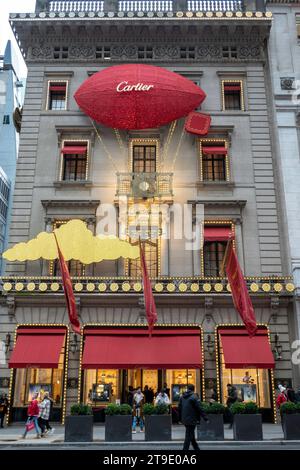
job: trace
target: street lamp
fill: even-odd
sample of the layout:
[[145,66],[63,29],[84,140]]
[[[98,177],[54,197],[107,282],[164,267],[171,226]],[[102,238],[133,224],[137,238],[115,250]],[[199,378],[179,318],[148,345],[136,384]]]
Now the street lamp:
[[70,343],[70,349],[73,354],[75,354],[78,350],[78,342],[76,334],[74,332],[73,337],[73,338]]
[[5,343],[5,352],[7,355],[10,349],[11,337],[10,333],[7,333],[6,336],[5,341],[4,345]]
[[282,345],[279,340],[279,335],[276,333],[274,337],[274,342],[273,353],[276,361],[277,360],[281,360],[282,358]]

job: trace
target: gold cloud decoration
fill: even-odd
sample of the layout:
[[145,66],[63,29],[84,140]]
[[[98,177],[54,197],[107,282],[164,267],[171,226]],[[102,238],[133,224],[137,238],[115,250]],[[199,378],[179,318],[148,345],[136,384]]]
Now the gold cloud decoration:
[[[66,261],[72,259],[80,261],[84,264],[88,264],[105,260],[115,260],[121,257],[132,259],[137,259],[139,256],[139,247],[133,245],[114,236],[108,236],[102,235],[94,236],[83,221],[74,219],[60,226],[55,232],[58,242],[60,248]],[[2,256],[9,261],[17,261],[36,260],[42,258],[48,260],[55,260],[58,256],[55,240],[53,233],[45,232],[41,232],[33,239],[27,242],[22,242],[5,251]]]

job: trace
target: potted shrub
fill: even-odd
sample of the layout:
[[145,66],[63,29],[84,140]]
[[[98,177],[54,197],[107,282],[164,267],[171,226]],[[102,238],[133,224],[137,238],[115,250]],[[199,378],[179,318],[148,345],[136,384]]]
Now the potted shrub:
[[233,435],[235,440],[248,441],[255,441],[263,439],[262,422],[262,417],[255,402],[249,402],[245,403],[237,402],[231,405],[230,410],[233,415]]
[[172,438],[172,421],[171,416],[169,412],[169,406],[165,404],[160,404],[155,406],[149,403],[144,405],[143,410],[144,417],[145,423],[145,441],[170,441]]
[[110,442],[131,441],[132,439],[132,408],[127,404],[118,405],[114,404],[109,404],[105,410],[105,440]]
[[65,425],[65,442],[89,442],[93,441],[93,416],[91,407],[87,405],[81,403],[72,405],[71,410],[71,416],[66,416]]
[[282,426],[284,434],[284,439],[289,440],[300,440],[300,403],[286,402],[281,404],[280,411],[281,416],[282,420]]
[[211,441],[224,440],[224,415],[226,408],[223,404],[216,402],[210,404],[208,403],[203,403],[201,404],[203,411],[207,414],[209,422],[206,422],[201,418],[200,423],[197,427],[197,439],[200,440]]

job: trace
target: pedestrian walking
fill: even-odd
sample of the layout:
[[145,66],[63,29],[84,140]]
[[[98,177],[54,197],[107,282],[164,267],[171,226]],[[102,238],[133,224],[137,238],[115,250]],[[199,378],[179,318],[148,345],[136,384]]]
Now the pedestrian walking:
[[132,432],[136,434],[136,427],[138,424],[140,428],[140,432],[144,432],[143,411],[143,407],[145,400],[144,394],[141,392],[141,388],[139,387],[133,397],[133,419]]
[[43,398],[43,399],[39,404],[39,409],[40,413],[39,414],[38,423],[41,429],[41,437],[45,437],[46,433],[49,432],[47,428],[47,423],[49,427],[49,420],[51,408],[51,403],[49,397],[49,393],[45,391]]
[[2,393],[0,399],[0,427],[2,428],[4,427],[4,423],[5,417],[7,413],[9,404],[6,394]]
[[193,384],[189,384],[185,393],[180,397],[178,409],[179,416],[179,420],[184,424],[186,432],[185,433],[185,439],[183,449],[186,453],[189,449],[191,443],[195,451],[200,451],[198,444],[195,437],[195,429],[197,424],[202,417],[206,422],[209,422],[204,412],[201,407],[199,399],[194,392],[195,388]]
[[166,392],[165,393],[165,389],[162,389],[158,394],[155,399],[155,405],[170,405],[170,400]]
[[296,403],[297,401],[297,399],[295,391],[292,386],[289,386],[286,391],[287,400],[291,402]]
[[229,421],[229,429],[231,429],[233,425],[233,415],[230,408],[231,408],[232,404],[233,404],[238,401],[238,396],[236,387],[235,387],[231,384],[227,384],[227,393],[228,393],[226,402],[228,415]]
[[29,404],[27,413],[28,417],[25,426],[25,430],[22,436],[25,440],[27,434],[31,429],[35,429],[36,431],[36,438],[41,438],[41,430],[39,427],[38,422],[38,418],[40,413],[38,401],[38,394],[37,392],[33,394],[32,402],[31,400],[30,404]]

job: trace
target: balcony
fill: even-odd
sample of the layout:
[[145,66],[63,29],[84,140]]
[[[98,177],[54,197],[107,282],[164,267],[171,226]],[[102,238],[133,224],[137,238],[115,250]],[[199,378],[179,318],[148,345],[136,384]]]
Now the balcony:
[[123,196],[146,199],[147,198],[169,198],[173,197],[173,173],[117,173],[117,187],[116,196]]

